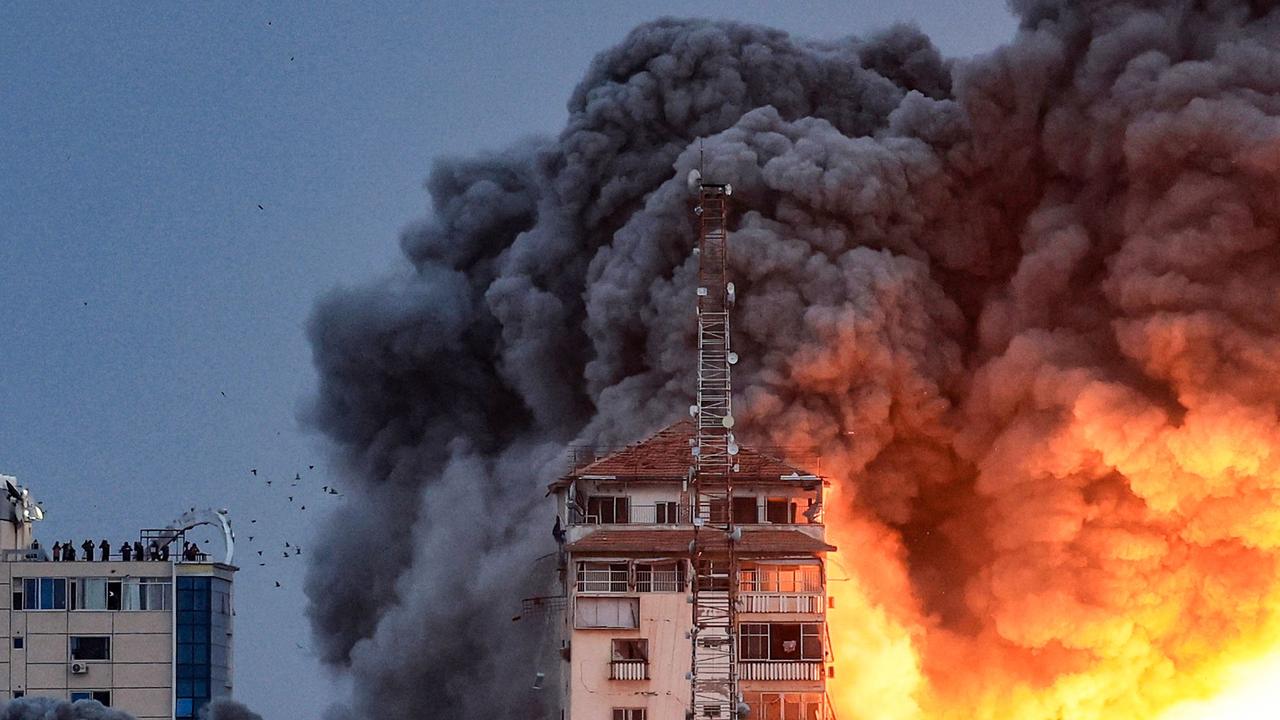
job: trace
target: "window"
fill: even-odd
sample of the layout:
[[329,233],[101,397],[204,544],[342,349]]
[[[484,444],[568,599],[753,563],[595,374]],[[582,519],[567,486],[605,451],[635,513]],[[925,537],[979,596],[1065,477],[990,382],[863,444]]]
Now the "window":
[[24,638],[21,636],[16,636],[12,638],[12,647],[15,649],[24,649]]
[[791,565],[773,565],[763,564],[741,570],[739,590],[746,592],[774,592],[789,593],[822,592],[820,568],[817,564]]
[[679,561],[670,563],[650,564],[636,564],[636,591],[641,592],[682,592],[684,588],[684,562]]
[[120,589],[120,609],[127,611],[153,611],[169,609],[170,587],[169,579],[163,578],[145,578],[125,578]]
[[752,497],[734,497],[732,500],[733,522],[739,524],[754,524],[759,522],[756,497]]
[[677,502],[671,501],[666,502],[659,502],[655,504],[655,524],[676,524],[680,522],[679,515],[679,506]]
[[599,496],[588,498],[587,512],[588,516],[588,522],[595,522],[603,524],[624,523],[629,523],[629,497],[622,497]]
[[102,690],[94,690],[92,691],[75,691],[70,693],[70,698],[71,702],[76,702],[82,700],[93,700],[98,702],[105,706],[110,706],[110,691]]
[[67,582],[65,578],[27,578],[22,581],[22,606],[14,609],[37,610],[65,610],[67,606]]
[[753,720],[819,720],[822,716],[823,699],[821,694],[811,693],[790,693],[763,692],[759,693],[744,693],[744,699],[751,709],[749,716]]
[[627,661],[639,661],[648,662],[648,648],[647,639],[639,638],[628,638],[622,639],[614,638],[612,642],[612,660],[616,662]]
[[102,636],[70,636],[70,656],[72,660],[110,660],[110,637]]
[[577,588],[579,592],[628,592],[628,566],[626,562],[617,563],[579,562],[577,572]]
[[19,690],[15,690],[13,693],[13,699],[21,698],[25,696],[25,691]]
[[646,720],[646,710],[643,708],[613,708],[612,713],[612,720]]
[[729,591],[729,579],[727,563],[721,562],[713,562],[705,560],[698,561],[699,574],[696,580],[700,585],[700,589],[715,591]]
[[766,522],[776,524],[795,524],[796,505],[792,503],[786,498],[768,498],[766,502]]
[[739,652],[740,660],[774,661],[821,661],[823,657],[822,645],[820,635],[820,623],[742,623],[739,629]]
[[618,598],[578,597],[575,602],[575,627],[580,628],[638,628],[639,598]]

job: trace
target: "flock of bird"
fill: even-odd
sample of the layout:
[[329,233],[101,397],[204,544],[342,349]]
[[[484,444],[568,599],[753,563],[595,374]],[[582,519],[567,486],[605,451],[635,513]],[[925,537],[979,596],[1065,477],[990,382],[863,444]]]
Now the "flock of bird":
[[[256,527],[260,519],[252,516],[249,520],[251,534],[245,533],[246,540],[258,559],[258,567],[267,567],[275,552],[280,552],[279,561],[287,560],[303,556],[303,547],[295,542],[284,540],[282,545],[276,545],[277,540],[268,545],[260,539]],[[315,488],[305,482],[301,472],[297,472],[292,480],[276,481],[263,477],[264,487],[270,488],[279,495],[284,495],[289,506],[299,512],[307,511],[307,502],[315,503]],[[345,497],[336,487],[324,485],[319,488],[319,496],[324,499]],[[258,468],[251,468],[248,472],[254,479],[259,477]],[[277,588],[282,587],[282,583],[278,579],[273,582]],[[315,465],[307,465],[307,471],[314,470]]]

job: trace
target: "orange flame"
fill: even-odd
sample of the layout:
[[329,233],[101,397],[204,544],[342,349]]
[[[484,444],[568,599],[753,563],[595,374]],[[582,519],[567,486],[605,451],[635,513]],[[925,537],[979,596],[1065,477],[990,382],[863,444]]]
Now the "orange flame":
[[[1205,720],[1280,717],[1280,452],[1280,432],[1274,414],[1217,397],[1180,399],[1187,412],[1175,421],[1120,388],[1096,382],[1077,387],[1067,403],[1070,413],[1030,445],[1013,443],[1006,454],[994,448],[978,471],[977,486],[989,503],[984,512],[1011,515],[983,525],[992,556],[965,586],[944,589],[959,594],[978,624],[954,629],[933,614],[914,583],[900,534],[860,507],[853,484],[839,474],[828,503],[827,537],[841,549],[829,557],[830,633],[836,671],[827,685],[839,720]],[[1039,478],[1014,512],[1001,502],[1017,484]]]

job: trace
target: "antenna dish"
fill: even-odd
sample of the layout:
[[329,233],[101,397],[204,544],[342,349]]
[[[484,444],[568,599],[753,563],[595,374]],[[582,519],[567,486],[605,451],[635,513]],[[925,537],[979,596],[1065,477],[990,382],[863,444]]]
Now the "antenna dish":
[[701,184],[702,176],[698,169],[692,169],[687,176],[687,184],[688,190],[692,193],[696,192],[699,188]]
[[689,407],[689,415],[692,417],[696,417],[699,412],[699,407],[695,404],[691,404]]
[[735,365],[739,360],[739,355],[735,352],[730,352],[727,357],[727,360],[730,365]]
[[722,424],[725,428],[730,429],[734,427],[735,421],[732,415],[726,415],[722,420]]

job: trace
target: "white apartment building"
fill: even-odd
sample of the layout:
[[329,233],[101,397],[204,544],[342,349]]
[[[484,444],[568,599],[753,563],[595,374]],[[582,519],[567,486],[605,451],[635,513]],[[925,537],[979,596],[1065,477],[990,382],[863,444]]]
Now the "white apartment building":
[[[233,543],[225,513],[189,514],[170,528],[141,531],[136,541],[145,559],[139,559],[131,542],[129,557],[95,546],[88,560],[80,549],[72,561],[33,541],[32,525],[43,514],[11,477],[4,478],[10,505],[0,507],[7,517],[0,525],[0,699],[43,696],[75,701],[89,698],[127,712],[142,720],[180,720],[197,717],[200,709],[212,699],[232,694],[233,576],[237,568],[230,564]],[[185,531],[199,524],[221,525],[227,545],[223,561],[202,554],[181,557]]]
[[[576,458],[572,471],[551,486],[562,531],[563,615],[558,697],[562,717],[568,720],[680,720],[690,708],[691,631],[693,624],[690,584],[694,527],[690,518],[690,447],[695,434],[692,422],[678,423],[643,441],[610,454]],[[826,631],[825,553],[836,549],[825,542],[822,522],[823,478],[764,452],[745,447],[738,453],[731,512],[742,535],[733,545],[739,570],[736,579],[725,575],[723,583],[736,583],[736,684],[753,720],[829,720],[833,718],[824,687],[832,662]],[[714,545],[698,562],[725,563]],[[720,553],[727,553],[727,539],[720,539]]]

